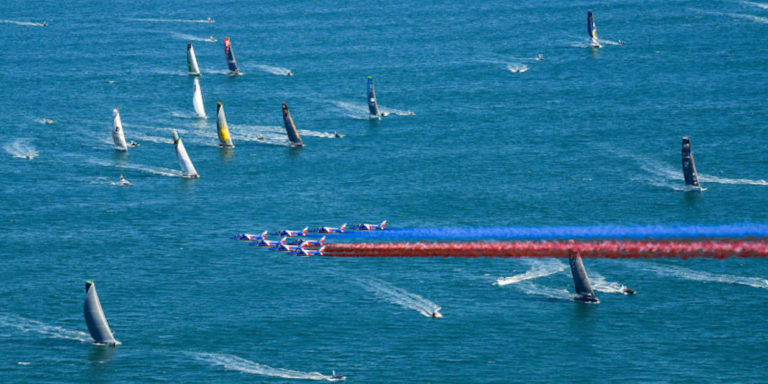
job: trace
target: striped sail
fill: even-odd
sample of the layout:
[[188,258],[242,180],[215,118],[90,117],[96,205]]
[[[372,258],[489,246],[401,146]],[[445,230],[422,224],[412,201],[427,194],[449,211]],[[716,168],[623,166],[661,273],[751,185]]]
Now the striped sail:
[[579,254],[570,250],[569,261],[574,282],[575,290],[577,295],[576,299],[580,301],[598,303],[600,302],[595,295],[585,269],[581,258]]
[[198,178],[199,176],[190,159],[187,153],[183,143],[181,139],[176,130],[173,131],[172,135],[176,152],[177,157],[184,177],[193,178]]
[[234,145],[231,139],[229,131],[223,106],[221,102],[217,102],[217,129],[218,137],[220,142],[220,146],[226,148],[234,148]]
[[187,59],[188,71],[190,75],[197,76],[201,75],[196,58],[192,42],[189,42],[187,48]]
[[199,81],[196,77],[194,80],[193,100],[193,104],[196,116],[196,117],[201,118],[207,118],[204,107],[202,94]]
[[592,11],[590,10],[588,13],[588,22],[587,20],[588,33],[591,40],[590,42],[590,46],[599,48],[601,46],[598,39],[597,34],[596,28]]
[[682,163],[683,173],[685,181],[686,186],[696,189],[702,189],[699,183],[690,141],[689,137],[682,137]]
[[113,122],[112,133],[115,146],[115,149],[119,151],[127,151],[127,144],[125,138],[120,116],[119,111],[116,107],[113,111]]
[[230,39],[227,37],[225,37],[224,42],[225,54],[228,67],[231,75],[235,75],[239,74],[239,71],[231,45]]
[[89,332],[95,343],[109,345],[113,346],[119,343],[114,337],[112,332],[108,324],[98,297],[94,282],[90,280],[85,282],[86,298],[84,304],[84,315]]
[[376,98],[375,93],[373,80],[372,76],[368,76],[367,86],[367,90],[369,113],[369,118],[381,119],[381,114],[378,107]]
[[302,146],[304,145],[299,135],[287,106],[286,103],[282,103],[282,108],[284,123],[291,146]]

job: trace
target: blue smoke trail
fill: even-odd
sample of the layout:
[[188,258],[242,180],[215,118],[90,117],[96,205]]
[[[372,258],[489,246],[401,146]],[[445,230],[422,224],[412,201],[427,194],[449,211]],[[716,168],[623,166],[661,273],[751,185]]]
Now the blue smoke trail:
[[378,240],[545,240],[568,239],[683,239],[706,238],[728,238],[732,239],[750,237],[768,237],[768,224],[741,224],[694,225],[682,224],[660,225],[611,225],[577,226],[515,227],[455,227],[433,228],[388,228],[383,231],[350,231],[338,237]]

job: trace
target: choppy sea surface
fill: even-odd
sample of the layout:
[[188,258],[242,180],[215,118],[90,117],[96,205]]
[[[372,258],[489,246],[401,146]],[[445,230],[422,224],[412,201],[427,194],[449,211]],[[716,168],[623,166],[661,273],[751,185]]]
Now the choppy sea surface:
[[[333,369],[355,383],[762,382],[768,367],[768,266],[765,260],[585,260],[602,304],[575,304],[566,260],[550,259],[373,259],[297,258],[227,239],[236,233],[387,220],[393,228],[584,225],[765,223],[768,168],[766,125],[768,2],[728,1],[507,1],[270,2],[174,0],[107,3],[11,0],[0,3],[0,281],[0,381],[32,383],[129,382],[299,382],[329,379]],[[122,345],[115,348],[92,346],[82,315],[85,279],[94,279],[109,323]],[[202,74],[200,81],[209,120],[192,120],[192,78],[186,75],[186,42],[194,44]],[[690,136],[704,193],[684,193],[680,164],[680,137]],[[224,103],[236,149],[227,152],[216,147],[215,101]],[[201,177],[196,180],[181,178],[171,138],[177,129]],[[110,133],[113,108],[119,107],[127,139],[142,144],[124,153],[114,152]],[[287,102],[306,145],[300,149],[286,147],[280,103]],[[379,103],[389,115],[378,121],[367,121],[365,81],[374,75]],[[603,49],[587,49],[586,11],[593,10]],[[230,37],[242,76],[226,75],[223,38]],[[623,284],[637,290],[635,297],[617,294]],[[427,314],[438,305],[444,317],[433,321]],[[121,173],[133,186],[119,186]]]

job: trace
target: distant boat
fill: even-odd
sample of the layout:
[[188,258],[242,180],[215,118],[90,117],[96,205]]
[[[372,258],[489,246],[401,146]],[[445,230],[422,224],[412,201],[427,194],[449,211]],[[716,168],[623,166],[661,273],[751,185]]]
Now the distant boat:
[[172,135],[177,156],[184,177],[193,178],[200,178],[190,159],[187,153],[183,143],[181,139],[176,130],[173,130]]
[[113,111],[113,122],[112,133],[116,151],[127,151],[127,144],[125,138],[120,116],[119,111],[116,107]]
[[592,12],[591,9],[588,13],[588,22],[587,20],[588,33],[591,40],[589,46],[593,48],[602,48],[602,45],[600,45],[597,35],[596,28]]
[[289,110],[285,102],[282,103],[282,108],[284,123],[291,146],[304,146],[293,121]]
[[225,37],[224,42],[224,46],[226,59],[228,68],[230,72],[230,76],[238,75],[239,71],[231,45],[229,37]]
[[367,90],[369,113],[369,119],[381,119],[381,114],[378,107],[376,98],[375,93],[373,80],[372,76],[368,76],[367,85]]
[[201,76],[201,75],[196,58],[192,42],[188,42],[187,51],[187,63],[188,67],[189,75],[196,76]]
[[115,338],[108,324],[98,297],[95,286],[92,280],[88,280],[85,284],[86,293],[86,297],[84,305],[84,315],[89,332],[95,343],[100,344],[114,346],[120,343]]
[[579,301],[598,304],[599,300],[595,295],[580,256],[576,251],[569,251],[569,261],[574,282],[576,294],[576,300]]
[[232,141],[230,136],[223,106],[221,102],[217,102],[217,129],[218,137],[220,141],[220,146],[224,148],[234,148],[234,145]]
[[699,182],[692,151],[690,139],[687,137],[682,137],[682,167],[686,186],[692,190],[701,191],[701,186]]
[[207,118],[204,107],[201,89],[200,84],[198,78],[195,78],[194,81],[193,100],[193,104],[195,112],[197,118],[203,118],[203,119]]

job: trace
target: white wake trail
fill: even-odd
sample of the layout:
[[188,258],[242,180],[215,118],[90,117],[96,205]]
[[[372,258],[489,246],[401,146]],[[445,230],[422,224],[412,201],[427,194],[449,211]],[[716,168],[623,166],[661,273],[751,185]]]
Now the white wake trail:
[[0,20],[0,23],[9,24],[13,24],[17,25],[26,26],[45,27],[47,25],[43,23],[29,22],[24,21],[6,20]]
[[182,40],[189,41],[213,42],[217,42],[218,40],[213,37],[214,36],[204,37],[200,37],[192,35],[181,33],[175,32],[170,33],[175,37]]
[[258,375],[290,379],[323,380],[331,381],[332,377],[324,375],[318,372],[304,372],[279,368],[275,368],[261,364],[233,355],[210,353],[191,353],[195,358],[201,361],[204,361],[217,366],[222,366],[226,369],[231,370]]
[[29,139],[18,139],[10,143],[5,144],[3,147],[5,151],[11,155],[16,158],[28,159],[32,159],[38,156],[39,154],[35,147],[29,143]]
[[754,2],[744,1],[741,3],[748,5],[756,7],[763,9],[768,9],[768,4]]
[[590,277],[593,288],[597,291],[607,293],[618,293],[625,294],[627,287],[624,285],[617,282],[612,282],[608,281],[601,275],[595,272],[591,272]]
[[[635,160],[639,162],[642,169],[656,177],[657,178],[649,180],[653,185],[670,187],[676,189],[684,190],[683,177],[682,170],[670,166],[661,162],[644,158],[635,157]],[[698,173],[698,177],[701,183],[728,184],[747,185],[764,186],[768,186],[768,181],[761,179],[757,180],[744,178],[729,178],[714,176],[702,173]],[[663,180],[678,181],[678,183],[668,184]]]
[[358,282],[362,287],[370,292],[374,293],[377,297],[408,309],[415,310],[424,316],[431,318],[434,312],[439,311],[441,307],[429,300],[421,296],[404,290],[394,286],[384,281],[373,278],[366,280],[359,280]]
[[265,72],[276,75],[287,76],[292,76],[293,74],[290,70],[290,69],[282,67],[265,65],[255,65],[254,67],[264,72]]
[[35,333],[54,338],[73,340],[83,342],[92,342],[91,338],[85,332],[70,330],[57,326],[51,325],[35,320],[29,319],[13,314],[0,314],[0,327],[11,327],[26,333]]
[[173,23],[215,23],[215,21],[209,18],[204,20],[186,19],[174,19],[152,18],[124,18],[124,20],[131,21],[150,22]]
[[524,273],[508,277],[502,277],[497,279],[494,285],[502,286],[519,283],[523,281],[535,279],[552,275],[561,272],[569,267],[557,259],[548,259],[546,260],[533,260],[528,262],[530,265],[530,269]]
[[549,298],[561,300],[574,301],[574,294],[565,289],[556,289],[548,287],[538,285],[531,282],[525,282],[520,284],[516,285],[516,287],[526,294],[531,295],[543,296]]
[[745,277],[726,274],[718,274],[702,271],[698,271],[686,268],[668,265],[648,264],[643,264],[642,268],[649,270],[656,273],[661,276],[675,277],[688,280],[707,282],[712,282],[741,285],[757,288],[768,289],[768,279],[757,277]]
[[154,167],[142,165],[132,164],[113,164],[106,162],[92,159],[88,161],[93,164],[108,167],[113,167],[123,169],[135,170],[141,172],[153,174],[170,177],[184,177],[182,171],[167,168],[159,167]]

